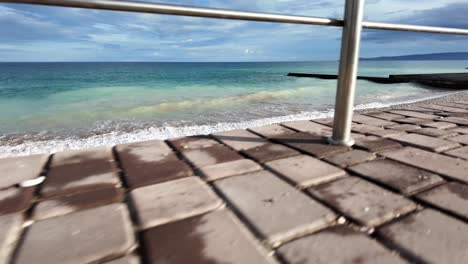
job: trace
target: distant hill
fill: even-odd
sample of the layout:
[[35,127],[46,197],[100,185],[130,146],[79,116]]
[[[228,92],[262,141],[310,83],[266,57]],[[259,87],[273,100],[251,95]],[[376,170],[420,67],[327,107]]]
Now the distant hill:
[[398,56],[389,56],[369,58],[361,58],[361,60],[368,61],[382,61],[405,60],[468,60],[468,52],[450,52],[446,53],[438,53],[422,54],[418,54]]

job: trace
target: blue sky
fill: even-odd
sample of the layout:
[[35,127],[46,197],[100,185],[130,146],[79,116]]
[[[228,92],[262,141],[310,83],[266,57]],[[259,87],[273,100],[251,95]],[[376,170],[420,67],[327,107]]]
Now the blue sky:
[[[257,61],[336,60],[339,55],[340,28],[223,20],[148,14],[142,14],[26,5],[0,4],[0,61]],[[468,0],[439,0],[419,1],[397,0],[366,0],[365,21],[375,21],[464,28],[468,29]],[[366,57],[400,55],[418,53],[468,51],[468,37],[401,32],[377,31],[365,30],[363,34],[361,56]],[[243,10],[338,18],[342,18],[343,12],[344,0],[201,0],[174,1],[161,0],[161,3],[192,5]]]

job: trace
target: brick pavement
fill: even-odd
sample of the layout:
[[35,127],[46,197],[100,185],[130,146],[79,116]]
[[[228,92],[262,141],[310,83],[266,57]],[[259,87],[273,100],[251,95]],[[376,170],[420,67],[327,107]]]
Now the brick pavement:
[[396,110],[355,114],[353,128],[356,143],[352,148],[329,146],[323,136],[330,136],[332,119],[290,122],[240,130],[160,141],[156,140],[115,146],[3,159],[0,166],[0,263],[112,263],[116,264],[159,263],[468,263],[468,101]]

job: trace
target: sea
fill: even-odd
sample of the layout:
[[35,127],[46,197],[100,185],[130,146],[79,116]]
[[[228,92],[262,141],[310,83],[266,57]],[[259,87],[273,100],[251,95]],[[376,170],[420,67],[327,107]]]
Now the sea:
[[[155,139],[163,139],[258,126],[286,121],[314,119],[332,116],[336,90],[336,80],[288,77],[288,72],[336,74],[338,70],[338,61],[323,62],[282,62],[200,63],[130,62],[49,63],[0,63],[0,157],[6,157],[58,151]],[[358,80],[355,107],[361,109],[383,107],[447,95],[457,91],[431,88],[411,83],[395,84],[380,84]],[[393,74],[467,72],[468,61],[361,61],[359,75],[374,76],[386,76]]]

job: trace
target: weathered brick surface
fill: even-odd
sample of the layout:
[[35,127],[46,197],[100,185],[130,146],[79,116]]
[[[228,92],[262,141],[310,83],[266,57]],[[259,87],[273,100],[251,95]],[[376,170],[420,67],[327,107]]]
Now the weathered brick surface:
[[16,261],[17,264],[26,263],[88,263],[97,261],[109,257],[123,254],[133,246],[135,242],[133,231],[127,209],[123,204],[114,204],[83,211],[59,217],[52,218],[37,222],[30,226],[20,247]]
[[378,152],[393,149],[402,147],[401,146],[401,144],[389,139],[376,137],[374,136],[370,136],[363,138],[359,138],[355,140],[355,146],[362,148],[371,152]]
[[[16,213],[18,214],[12,214],[4,215],[0,216],[0,263],[9,263],[10,258],[16,244],[20,236],[22,221],[23,223],[23,218],[22,214]],[[38,263],[36,262],[30,262],[33,263]]]
[[279,248],[279,253],[290,263],[311,263],[318,264],[341,263],[354,263],[365,264],[384,263],[389,264],[408,263],[391,252],[381,245],[375,240],[360,232],[357,232],[348,227],[342,226],[337,226],[303,238],[290,242]]
[[410,132],[428,136],[433,137],[438,137],[443,138],[452,137],[458,135],[458,133],[454,132],[455,131],[439,129],[435,128],[426,127],[424,128],[412,130]]
[[357,165],[349,168],[353,172],[365,177],[381,183],[404,194],[409,195],[429,188],[435,185],[442,183],[443,179],[437,175],[405,164],[386,159],[382,160],[377,160]]
[[332,211],[315,201],[306,196],[274,175],[266,171],[258,172],[229,178],[215,182],[216,187],[222,192],[233,206],[237,208],[240,212],[249,222],[259,234],[261,238],[272,244],[277,244],[303,234],[309,233],[325,227],[333,222],[336,217]]
[[152,152],[152,148],[144,148],[141,152],[139,148],[138,152],[134,150],[124,153],[121,158],[122,167],[124,172],[124,176],[127,184],[131,189],[181,178],[191,176],[193,173],[189,166],[184,162],[178,159],[174,153],[166,154],[160,154],[160,151],[156,150],[156,154]]
[[36,178],[40,175],[48,159],[48,155],[33,155],[29,156],[19,157],[0,159],[0,170],[2,174],[0,178],[0,189],[7,188],[24,181]]
[[257,127],[252,128],[248,129],[253,132],[268,138],[284,135],[295,133],[295,131],[285,127],[278,124],[271,124],[273,125],[268,125]]
[[468,146],[463,146],[465,147],[458,148],[445,152],[445,154],[455,157],[460,158],[467,160],[468,160]]
[[197,149],[201,149],[215,146],[220,144],[219,142],[213,139],[208,136],[188,136],[190,137],[185,137],[173,139],[169,139],[168,141],[173,147],[179,151],[192,150]]
[[380,127],[371,126],[369,125],[357,124],[353,124],[352,127],[352,131],[370,135],[377,136],[385,138],[398,135],[405,134],[405,132],[400,130],[388,129],[384,129]]
[[426,209],[422,211],[408,216],[401,220],[386,226],[379,230],[379,234],[383,236],[399,247],[408,251],[426,263],[463,263],[468,257],[468,225],[465,223],[433,210]]
[[394,119],[404,118],[404,116],[396,114],[384,112],[373,112],[369,113],[365,113],[364,115],[373,117],[386,120],[389,121],[396,120]]
[[376,157],[375,155],[366,151],[360,150],[353,150],[351,151],[339,154],[329,157],[325,158],[326,162],[327,161],[343,168],[354,165],[358,164],[375,159]]
[[405,131],[409,131],[419,129],[422,127],[418,125],[408,124],[400,124],[398,125],[388,126],[387,128],[396,130]]
[[34,195],[36,188],[34,187],[21,188],[13,187],[8,189],[0,190],[0,215],[2,215],[17,212],[22,212],[28,209],[32,203]]
[[171,263],[175,264],[196,263],[244,263],[249,264],[276,263],[255,241],[251,234],[227,211],[219,211],[153,228],[143,232],[143,242],[145,245],[148,263]]
[[359,123],[368,125],[373,126],[385,126],[396,125],[397,123],[380,119],[367,116],[359,114],[354,114],[353,117],[353,121]]
[[332,130],[330,127],[316,123],[309,121],[294,121],[290,122],[286,122],[281,125],[291,128],[300,132],[308,132],[308,133],[320,136],[331,136]]
[[350,148],[342,146],[331,145],[327,143],[325,138],[318,136],[302,132],[289,135],[280,138],[276,138],[277,141],[299,150],[320,158],[348,151]]
[[266,166],[291,181],[299,187],[302,188],[332,180],[343,177],[346,175],[345,171],[315,158],[305,155],[302,155],[273,161],[266,163]]
[[217,180],[228,177],[247,173],[261,170],[262,168],[260,165],[253,161],[248,159],[240,159],[242,160],[230,161],[232,162],[221,163],[201,168],[200,171],[205,178],[210,181]]
[[140,228],[145,229],[201,214],[217,209],[222,205],[222,202],[208,186],[197,177],[189,177],[181,179],[167,182],[136,189],[132,191],[130,195],[135,208],[136,213],[138,217]]
[[112,153],[112,149],[109,147],[96,147],[94,148],[73,150],[69,150],[61,152],[57,152],[52,156],[51,167],[61,166],[80,163],[81,164],[89,162],[101,162],[105,163],[115,160]]
[[460,143],[466,145],[468,145],[468,135],[459,135],[461,136],[457,136],[448,138],[448,140]]
[[462,104],[453,102],[440,103],[439,101],[438,105],[453,107],[458,108],[464,109],[468,109],[468,106],[466,104]]
[[33,218],[36,220],[40,220],[72,213],[77,211],[91,208],[119,202],[123,201],[123,191],[113,187],[110,187],[99,189],[76,193],[66,194],[53,198],[44,200],[38,203],[34,208]]
[[427,123],[422,126],[429,127],[430,127],[438,129],[446,129],[453,128],[457,127],[457,125],[452,123],[444,122],[434,122],[430,123]]
[[459,113],[468,113],[468,110],[459,108],[452,107],[439,105],[434,105],[435,104],[431,105],[425,105],[421,107],[432,109],[448,112]]
[[467,219],[468,219],[468,185],[463,184],[455,182],[450,182],[432,189],[426,191],[417,195],[418,198],[437,207],[451,212]]
[[459,133],[464,134],[468,134],[468,127],[456,127],[458,128],[451,129],[449,130]]
[[460,125],[468,126],[468,118],[458,117],[451,116],[443,119],[445,122],[449,122],[454,123]]
[[213,134],[214,137],[230,147],[238,151],[260,146],[268,142],[265,139],[246,130],[238,129],[240,130],[234,130],[223,132]]
[[394,120],[395,122],[407,124],[422,125],[426,124],[427,123],[431,123],[434,121],[430,119],[425,119],[413,117],[407,117],[409,118],[398,119]]
[[318,123],[323,125],[330,126],[330,127],[333,126],[334,119],[333,117],[329,117],[327,118],[323,118],[312,120],[312,122]]
[[439,154],[434,153],[419,149],[409,147],[400,149],[381,153],[381,155],[406,164],[430,171],[449,177],[457,179],[463,181],[468,182],[468,161],[465,161],[458,159]]
[[120,182],[116,165],[111,162],[89,162],[80,164],[80,163],[59,166],[51,168],[47,175],[46,179],[41,190],[41,195],[47,197],[55,195],[59,195],[96,189],[119,186]]
[[299,152],[295,150],[280,144],[267,143],[267,144],[257,147],[242,151],[246,155],[258,162],[263,163],[274,160],[289,157],[294,156],[299,154]]
[[439,138],[431,137],[423,135],[413,133],[411,134],[402,135],[391,137],[391,139],[398,141],[406,145],[413,146],[432,151],[437,152],[441,152],[456,148],[460,146],[460,144],[454,142]]
[[418,118],[423,119],[438,119],[439,117],[439,116],[427,113],[417,111],[401,110],[392,110],[391,113],[397,114],[405,116]]
[[416,209],[416,204],[399,195],[392,193],[378,186],[361,179],[354,177],[348,177],[308,189],[314,196],[318,197],[326,203],[330,205],[334,208],[364,225],[372,227],[380,225],[401,215]]
[[196,167],[202,167],[216,164],[231,161],[242,159],[242,156],[238,154],[238,153],[223,145],[214,145],[216,146],[207,147],[202,149],[198,149],[186,150],[182,152],[183,156],[191,163]]

